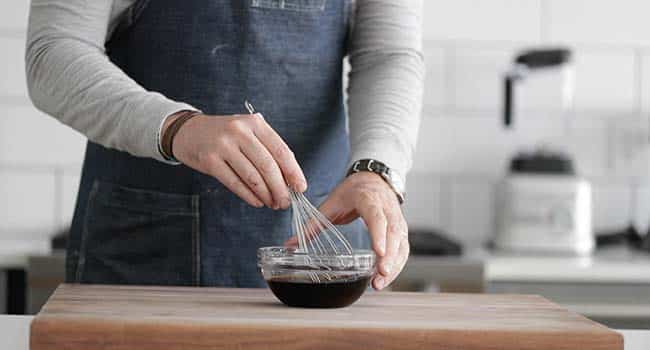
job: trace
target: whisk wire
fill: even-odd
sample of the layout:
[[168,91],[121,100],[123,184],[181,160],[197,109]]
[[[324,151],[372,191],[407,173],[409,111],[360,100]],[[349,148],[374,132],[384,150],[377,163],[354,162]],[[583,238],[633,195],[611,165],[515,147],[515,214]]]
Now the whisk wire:
[[[314,270],[307,273],[313,282],[320,283],[322,278],[328,280],[334,279],[333,268],[333,261],[337,261],[339,265],[343,265],[343,256],[353,256],[353,248],[346,238],[306,197],[303,193],[297,192],[289,188],[292,212],[292,228],[298,240],[298,247],[296,252],[304,254],[305,263]],[[244,106],[250,114],[256,113],[255,107],[246,99]]]
[[306,198],[304,194],[289,189],[293,214],[292,218],[294,234],[298,237],[298,249],[310,256],[329,256],[352,255],[353,249],[351,245],[344,235]]

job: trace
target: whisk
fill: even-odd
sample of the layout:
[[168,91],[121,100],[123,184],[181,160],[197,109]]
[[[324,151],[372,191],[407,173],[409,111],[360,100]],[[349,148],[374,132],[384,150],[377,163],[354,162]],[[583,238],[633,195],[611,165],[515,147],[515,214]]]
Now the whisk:
[[[298,240],[298,247],[295,251],[304,255],[306,264],[318,270],[332,270],[332,262],[339,260],[338,267],[343,263],[341,257],[353,255],[353,249],[351,245],[344,235],[309,201],[303,193],[298,192],[288,189],[290,195],[292,214],[292,229]],[[249,113],[254,114],[255,110],[250,101],[245,101],[244,104]],[[315,282],[320,282],[319,274],[311,272],[309,277]],[[320,276],[331,280],[331,274],[321,272]]]
[[303,193],[297,192],[289,189],[291,201],[292,215],[292,228],[298,239],[298,252],[304,253],[309,256],[320,257],[334,257],[344,255],[352,255],[353,251],[351,245],[344,235],[307,199]]

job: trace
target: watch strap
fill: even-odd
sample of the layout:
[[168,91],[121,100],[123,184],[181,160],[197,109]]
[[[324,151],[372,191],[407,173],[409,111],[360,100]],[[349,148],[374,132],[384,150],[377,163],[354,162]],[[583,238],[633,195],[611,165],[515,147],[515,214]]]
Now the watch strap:
[[377,174],[381,176],[384,180],[391,188],[395,193],[397,197],[400,204],[403,204],[405,197],[403,192],[399,189],[397,187],[392,178],[390,168],[383,163],[379,161],[372,159],[363,159],[354,162],[350,168],[346,176],[348,176],[354,173],[363,172],[372,172]]
[[173,120],[166,129],[161,138],[161,150],[163,155],[169,160],[173,161],[177,161],[173,153],[173,142],[176,135],[182,126],[188,121],[192,118],[201,113],[196,111],[182,111],[175,115],[176,119]]

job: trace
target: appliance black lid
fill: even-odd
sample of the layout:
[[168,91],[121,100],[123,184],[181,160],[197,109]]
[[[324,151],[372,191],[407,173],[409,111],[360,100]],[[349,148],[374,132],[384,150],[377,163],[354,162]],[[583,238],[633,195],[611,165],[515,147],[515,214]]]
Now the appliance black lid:
[[558,66],[567,63],[571,60],[571,51],[566,48],[548,48],[546,49],[533,49],[520,53],[516,58],[516,63],[524,65],[531,69],[549,67]]
[[511,160],[510,165],[510,171],[513,173],[526,173],[549,174],[570,175],[574,175],[575,171],[572,159],[565,154],[545,151],[539,151],[531,153],[520,153]]

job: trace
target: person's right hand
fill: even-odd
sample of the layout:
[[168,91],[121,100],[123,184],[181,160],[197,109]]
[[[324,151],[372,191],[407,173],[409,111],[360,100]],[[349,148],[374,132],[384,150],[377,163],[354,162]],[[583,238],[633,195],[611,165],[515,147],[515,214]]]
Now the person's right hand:
[[286,144],[264,119],[260,114],[251,114],[224,116],[209,116],[200,114],[192,118],[181,127],[174,138],[172,146],[174,157],[184,164],[194,169],[217,178],[222,184],[249,204],[258,207],[265,205],[274,209],[289,208],[290,200],[287,185],[296,191],[304,192],[307,187],[305,177],[292,152]]

